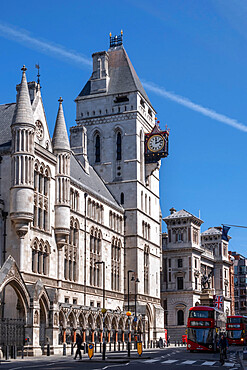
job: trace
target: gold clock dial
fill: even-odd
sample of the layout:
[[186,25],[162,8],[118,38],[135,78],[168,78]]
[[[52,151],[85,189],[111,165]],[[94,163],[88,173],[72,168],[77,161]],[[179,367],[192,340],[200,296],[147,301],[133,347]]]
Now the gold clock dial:
[[150,137],[147,143],[148,149],[153,152],[157,152],[161,150],[164,146],[164,138],[160,135],[154,135]]

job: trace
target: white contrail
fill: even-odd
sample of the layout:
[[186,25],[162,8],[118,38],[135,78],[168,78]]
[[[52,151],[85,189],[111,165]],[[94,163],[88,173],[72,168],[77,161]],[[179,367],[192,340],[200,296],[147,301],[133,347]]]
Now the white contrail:
[[[27,47],[38,50],[39,52],[51,54],[56,57],[61,57],[68,60],[78,64],[82,67],[91,67],[91,60],[88,58],[73,51],[66,50],[65,48],[59,45],[55,45],[49,42],[45,41],[32,37],[28,35],[26,30],[18,30],[13,27],[8,26],[0,23],[0,36],[10,39],[22,44]],[[188,108],[192,110],[200,113],[210,118],[226,124],[235,128],[242,131],[247,132],[247,126],[241,123],[234,119],[228,117],[222,114],[220,114],[211,109],[207,108],[195,103],[184,97],[178,95],[174,93],[168,91],[164,88],[149,82],[142,81],[144,87],[148,90],[153,92],[158,95],[175,102]]]
[[46,53],[54,55],[58,57],[66,58],[66,59],[79,64],[82,66],[87,67],[91,66],[91,60],[73,51],[66,50],[66,49],[59,45],[55,45],[49,42],[43,41],[33,37],[29,36],[26,31],[16,29],[12,27],[4,25],[5,24],[0,23],[0,35],[6,38],[11,39],[19,43],[24,44],[26,47],[38,50],[40,52]]
[[148,90],[153,92],[158,95],[159,95],[186,107],[190,109],[200,113],[210,118],[226,124],[235,128],[242,131],[247,132],[247,126],[242,123],[241,123],[234,119],[228,117],[222,114],[220,114],[211,109],[207,108],[204,107],[198,104],[194,103],[188,99],[171,92],[167,91],[165,88],[157,86],[152,83],[142,81],[143,86]]

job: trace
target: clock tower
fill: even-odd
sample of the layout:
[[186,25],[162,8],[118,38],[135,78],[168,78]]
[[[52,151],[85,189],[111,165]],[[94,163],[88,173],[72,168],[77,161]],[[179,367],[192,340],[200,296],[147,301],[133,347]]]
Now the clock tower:
[[[155,338],[159,339],[163,332],[163,310],[160,304],[161,234],[161,217],[159,197],[159,172],[161,153],[167,149],[167,136],[161,131],[156,133],[152,131],[155,126],[155,111],[136,73],[122,44],[122,32],[120,36],[110,37],[110,47],[107,51],[97,52],[92,55],[93,61],[93,70],[90,78],[76,99],[77,109],[76,120],[78,125],[71,128],[71,148],[80,160],[84,163],[87,159],[104,181],[115,198],[124,209],[125,213],[125,258],[124,262],[125,270],[125,300],[127,309],[128,293],[128,284],[131,310],[133,313],[136,291],[137,313],[143,315],[144,320],[148,318],[150,335]],[[128,271],[138,277],[138,284],[128,280]],[[155,155],[156,161],[147,161],[148,151]],[[153,133],[147,138],[146,134]]]

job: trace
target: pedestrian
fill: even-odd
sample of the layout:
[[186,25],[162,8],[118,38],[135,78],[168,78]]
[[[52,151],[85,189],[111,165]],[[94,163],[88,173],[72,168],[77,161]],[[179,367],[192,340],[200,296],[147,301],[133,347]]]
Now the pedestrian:
[[169,347],[170,344],[170,336],[168,336],[167,343]]
[[163,348],[163,340],[160,336],[159,343],[159,348]]
[[222,334],[218,344],[218,346],[220,350],[220,361],[223,365],[225,359],[227,359],[227,348],[229,347],[228,342],[225,336],[223,335],[225,334]]
[[78,358],[77,357],[78,354],[81,360],[82,358],[81,352],[82,346],[82,339],[80,335],[80,334],[77,333],[76,335],[76,339],[75,346],[77,346],[77,348],[74,359]]

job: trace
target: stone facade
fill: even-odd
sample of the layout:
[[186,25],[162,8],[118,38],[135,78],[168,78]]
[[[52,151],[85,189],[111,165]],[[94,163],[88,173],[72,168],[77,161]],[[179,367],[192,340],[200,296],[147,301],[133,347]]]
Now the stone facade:
[[221,239],[222,231],[218,228],[211,228],[200,234],[200,227],[203,221],[185,210],[177,211],[172,207],[170,216],[163,218],[167,225],[168,233],[164,233],[162,240],[163,266],[161,277],[161,295],[162,303],[165,313],[165,318],[164,323],[172,340],[181,340],[181,336],[185,333],[189,308],[196,305],[212,305],[213,301],[214,295],[223,296],[223,308],[226,315],[231,313],[231,309],[230,268],[232,264],[228,256],[228,242]]
[[235,305],[235,314],[238,315],[247,315],[247,298],[246,300],[247,292],[247,258],[240,254],[236,252],[231,252],[231,256],[234,260],[234,283]]
[[[129,329],[132,334],[137,333],[144,342],[157,339],[164,334],[163,319],[163,309],[160,304],[160,271],[161,261],[159,183],[159,163],[145,165],[144,146],[144,134],[151,131],[155,123],[155,112],[122,45],[93,55],[93,74],[77,99],[76,126],[71,128],[70,143],[67,133],[61,97],[52,141],[48,129],[39,84],[35,82],[27,83],[25,65],[22,70],[22,82],[17,87],[17,102],[0,106],[0,126],[2,134],[0,141],[0,205],[1,265],[0,276],[1,310],[2,319],[22,319],[25,324],[25,336],[30,339],[29,347],[35,355],[44,353],[45,345],[50,342],[52,353],[61,353],[63,343],[74,341],[76,332],[81,332],[84,341],[102,341],[103,327],[107,341],[127,341]],[[128,300],[133,313],[136,306],[136,320],[130,319],[129,327],[126,315]],[[104,306],[107,311],[102,313]]]

